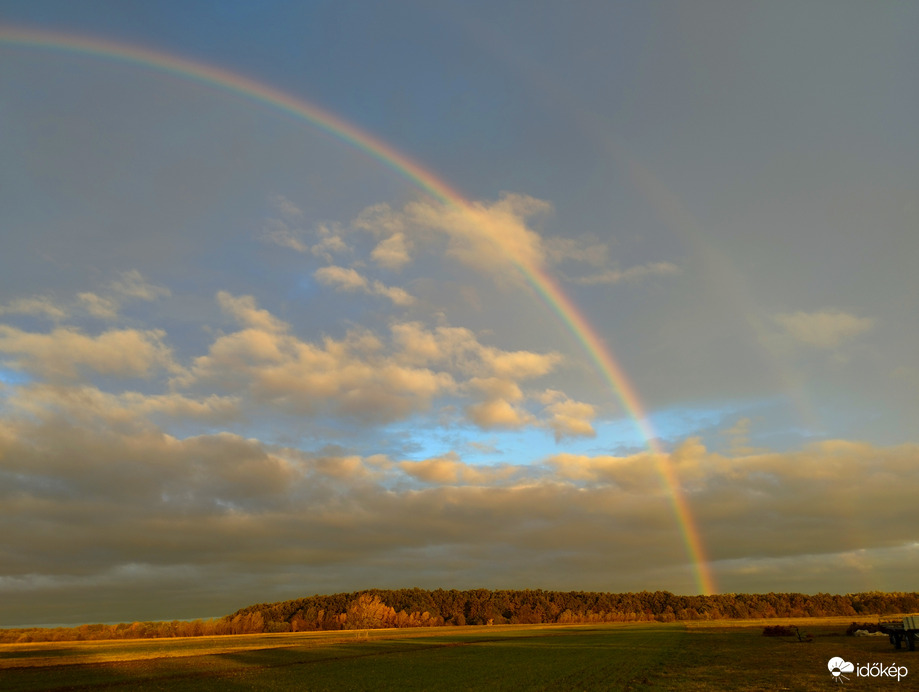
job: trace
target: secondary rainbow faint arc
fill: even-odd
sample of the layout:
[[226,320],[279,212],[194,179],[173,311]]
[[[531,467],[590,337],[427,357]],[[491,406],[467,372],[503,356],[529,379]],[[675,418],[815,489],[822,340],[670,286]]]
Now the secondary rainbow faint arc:
[[[102,39],[21,28],[0,26],[0,43],[80,53],[118,60],[175,74],[181,77],[225,89],[277,108],[309,122],[364,151],[407,178],[438,200],[470,214],[477,215],[477,207],[441,179],[383,141],[318,107],[281,91],[230,71],[152,50]],[[509,259],[583,346],[635,423],[657,463],[661,477],[669,493],[678,523],[696,572],[697,586],[703,594],[715,594],[716,588],[699,533],[668,456],[661,448],[634,387],[600,336],[555,280],[536,260],[508,252]]]

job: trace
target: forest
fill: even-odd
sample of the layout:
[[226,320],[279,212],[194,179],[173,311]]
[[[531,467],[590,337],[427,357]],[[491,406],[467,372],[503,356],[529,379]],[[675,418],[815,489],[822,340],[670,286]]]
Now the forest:
[[355,630],[400,627],[422,627],[513,624],[567,624],[613,622],[712,620],[844,616],[864,618],[894,614],[919,612],[919,593],[870,592],[841,595],[822,593],[811,595],[796,593],[732,594],[682,596],[663,591],[612,594],[603,592],[527,590],[429,590],[415,588],[392,590],[375,589],[329,595],[317,595],[286,601],[251,605],[224,617],[205,620],[82,625],[78,627],[0,629],[0,643],[177,637],[326,630]]

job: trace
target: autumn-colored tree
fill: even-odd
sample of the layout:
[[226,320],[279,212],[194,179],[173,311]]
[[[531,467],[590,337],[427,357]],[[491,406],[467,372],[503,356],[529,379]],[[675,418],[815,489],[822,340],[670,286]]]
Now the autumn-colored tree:
[[364,593],[348,605],[347,616],[345,621],[347,629],[373,629],[391,627],[396,616],[394,609],[384,604],[378,596]]

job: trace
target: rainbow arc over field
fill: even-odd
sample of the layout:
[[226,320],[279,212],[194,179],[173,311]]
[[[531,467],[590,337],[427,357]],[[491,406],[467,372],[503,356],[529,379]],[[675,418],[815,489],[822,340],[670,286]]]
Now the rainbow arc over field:
[[[313,104],[233,72],[146,48],[98,38],[0,25],[0,44],[96,56],[173,74],[185,79],[233,92],[302,119],[376,158],[388,167],[395,170],[437,200],[461,212],[485,234],[494,226],[480,205],[474,204],[440,178],[383,141]],[[613,390],[644,438],[667,491],[694,570],[698,589],[702,594],[713,594],[717,591],[699,532],[669,457],[659,444],[635,388],[607,345],[580,310],[538,259],[502,246],[500,237],[491,237],[492,242],[506,253],[510,261],[581,344]]]

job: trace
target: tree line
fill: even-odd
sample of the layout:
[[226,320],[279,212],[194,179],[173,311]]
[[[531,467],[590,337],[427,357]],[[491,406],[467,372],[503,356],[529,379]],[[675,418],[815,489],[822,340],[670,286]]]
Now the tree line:
[[726,619],[879,615],[919,611],[919,593],[895,593],[873,592],[841,595],[822,593],[811,595],[797,593],[723,594],[704,596],[682,596],[663,591],[628,593],[528,590],[427,590],[414,588],[394,590],[375,589],[358,592],[316,596],[268,604],[256,604],[240,610],[233,616],[260,613],[271,631],[295,631],[409,626],[576,623],[634,621],[720,620]]
[[873,616],[919,612],[919,593],[869,592],[843,595],[784,593],[682,596],[663,591],[628,593],[528,590],[427,590],[415,588],[392,590],[374,589],[356,592],[314,596],[280,602],[251,605],[225,617],[208,620],[85,625],[73,628],[40,628],[0,630],[0,643],[19,642],[151,638],[304,631],[509,624],[561,624],[654,621],[665,622],[697,620],[842,616]]

